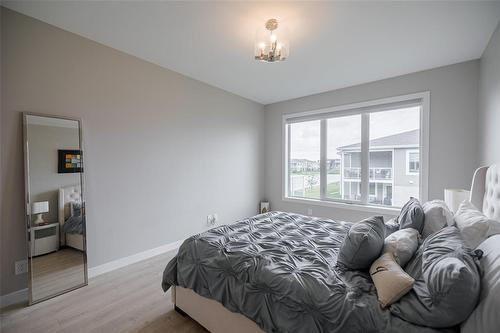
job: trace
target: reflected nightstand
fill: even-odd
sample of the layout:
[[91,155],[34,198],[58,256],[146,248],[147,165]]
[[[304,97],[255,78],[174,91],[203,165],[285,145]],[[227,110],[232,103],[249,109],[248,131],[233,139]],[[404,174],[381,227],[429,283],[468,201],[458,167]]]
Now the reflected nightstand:
[[52,252],[59,250],[59,223],[56,222],[43,225],[33,225],[30,229],[31,253],[32,256],[36,256]]

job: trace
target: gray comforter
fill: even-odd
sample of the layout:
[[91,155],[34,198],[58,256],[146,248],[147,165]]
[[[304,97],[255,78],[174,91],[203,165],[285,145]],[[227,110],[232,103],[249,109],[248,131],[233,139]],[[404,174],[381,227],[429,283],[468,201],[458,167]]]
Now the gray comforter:
[[437,330],[413,325],[404,321],[379,307],[375,288],[367,272],[359,271],[343,271],[336,266],[338,250],[347,232],[352,224],[282,212],[271,212],[242,220],[234,224],[219,227],[189,238],[181,246],[178,254],[167,266],[164,272],[162,285],[164,292],[173,285],[191,289],[200,295],[218,301],[231,311],[241,313],[255,322],[266,332],[438,332]]
[[63,225],[63,229],[64,233],[75,234],[83,234],[83,218],[80,214],[79,216],[71,216],[67,219]]

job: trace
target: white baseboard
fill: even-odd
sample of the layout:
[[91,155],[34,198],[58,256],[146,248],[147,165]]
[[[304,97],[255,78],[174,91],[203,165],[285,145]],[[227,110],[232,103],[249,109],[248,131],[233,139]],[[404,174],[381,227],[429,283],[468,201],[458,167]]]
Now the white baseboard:
[[[88,273],[89,279],[93,278],[97,276],[141,261],[179,248],[184,240],[180,240],[175,242],[164,245],[116,260],[97,266],[89,268]],[[27,302],[28,298],[28,288],[22,289],[6,295],[0,296],[0,308],[3,308],[13,304],[19,304],[17,303]]]
[[89,268],[88,273],[89,279],[105,273],[127,266],[138,262],[155,256],[169,251],[179,248],[184,240],[180,240],[178,241],[145,251],[126,257],[115,260],[101,265]]
[[27,304],[28,300],[28,289],[26,288],[4,295],[0,296],[0,308],[4,308],[11,305],[26,302]]

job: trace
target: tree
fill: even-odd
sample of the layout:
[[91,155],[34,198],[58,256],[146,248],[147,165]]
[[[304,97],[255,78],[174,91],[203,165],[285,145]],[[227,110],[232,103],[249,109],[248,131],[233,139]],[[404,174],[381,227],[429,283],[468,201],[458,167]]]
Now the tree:
[[310,175],[306,177],[306,184],[308,189],[311,190],[312,190],[314,186],[317,182],[317,176],[314,175]]

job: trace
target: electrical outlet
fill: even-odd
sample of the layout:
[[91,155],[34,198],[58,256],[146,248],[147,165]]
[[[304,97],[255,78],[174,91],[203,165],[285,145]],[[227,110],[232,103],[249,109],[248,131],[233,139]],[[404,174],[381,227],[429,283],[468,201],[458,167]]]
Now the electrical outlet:
[[22,274],[27,273],[28,267],[28,265],[27,260],[21,260],[15,262],[15,275],[19,275]]
[[308,208],[307,211],[307,215],[312,216],[313,212],[312,208]]
[[207,226],[212,226],[216,225],[218,221],[218,217],[217,213],[213,213],[215,214],[211,214],[207,215],[207,220],[206,222]]

